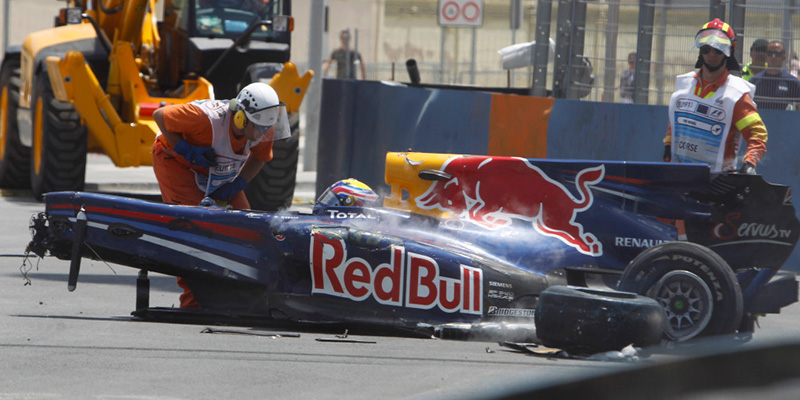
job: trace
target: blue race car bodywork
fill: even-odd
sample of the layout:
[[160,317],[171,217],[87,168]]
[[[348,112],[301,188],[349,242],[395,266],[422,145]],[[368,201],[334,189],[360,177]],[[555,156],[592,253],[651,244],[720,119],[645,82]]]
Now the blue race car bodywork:
[[[550,286],[563,285],[617,288],[620,280],[633,282],[653,271],[631,270],[646,249],[661,251],[655,259],[667,259],[702,296],[698,298],[659,294],[673,283],[660,271],[653,284],[634,290],[660,301],[673,325],[697,325],[691,336],[717,334],[750,329],[754,314],[779,312],[780,308],[797,301],[797,283],[793,274],[779,272],[796,244],[800,230],[788,187],[766,183],[759,175],[728,174],[711,175],[707,166],[684,164],[544,160],[502,157],[407,153],[390,153],[387,157],[387,182],[393,188],[381,207],[350,207],[317,205],[312,213],[288,212],[269,213],[211,207],[176,206],[100,194],[61,192],[45,195],[46,211],[34,219],[35,236],[28,248],[41,256],[47,253],[74,261],[72,274],[76,280],[79,257],[98,258],[132,267],[185,278],[202,307],[201,312],[314,323],[351,322],[413,329],[421,324],[476,323],[491,321],[532,321],[539,296]],[[713,261],[702,261],[675,250],[675,242],[713,250]],[[710,316],[723,306],[711,302],[717,297],[735,303],[721,318],[735,320],[719,327]],[[729,274],[735,282],[729,289],[718,289],[719,274]],[[696,311],[684,311],[677,305],[691,302]]]

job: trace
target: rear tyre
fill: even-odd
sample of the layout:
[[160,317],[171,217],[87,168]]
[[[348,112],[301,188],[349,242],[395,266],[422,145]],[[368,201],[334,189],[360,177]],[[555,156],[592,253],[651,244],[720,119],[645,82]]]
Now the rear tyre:
[[607,351],[620,350],[631,344],[638,347],[645,347],[659,344],[665,323],[661,307],[652,299],[633,293],[568,286],[552,286],[541,293],[535,314],[536,336],[545,346],[562,349],[574,354],[590,354]]
[[0,72],[0,117],[0,187],[11,189],[26,189],[30,187],[29,169],[30,165],[30,150],[21,144],[17,123],[17,113],[19,101],[20,73],[20,63],[19,58],[15,57],[7,60]]
[[733,271],[724,259],[710,249],[697,244],[686,242],[669,242],[647,249],[631,261],[620,279],[619,289],[645,295],[656,300],[663,307],[666,319],[664,334],[668,340],[683,341],[696,337],[730,334],[734,333],[739,326],[743,315],[742,293]]
[[35,198],[40,199],[44,193],[55,191],[79,191],[84,189],[87,148],[87,129],[81,123],[80,117],[70,103],[56,100],[46,71],[37,73],[34,85],[32,102],[33,112],[33,142],[30,159],[31,167],[31,189]]
[[297,114],[289,115],[291,126],[291,134],[290,138],[273,143],[273,159],[264,165],[255,178],[250,181],[245,193],[252,208],[257,210],[274,211],[291,207],[295,188],[299,154],[299,119]]

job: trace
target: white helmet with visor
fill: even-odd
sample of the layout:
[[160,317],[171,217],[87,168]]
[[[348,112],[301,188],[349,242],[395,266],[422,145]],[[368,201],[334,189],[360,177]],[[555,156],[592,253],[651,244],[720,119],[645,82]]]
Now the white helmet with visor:
[[288,117],[284,104],[280,102],[277,94],[271,86],[262,82],[256,82],[248,85],[241,90],[234,101],[236,110],[243,112],[248,122],[252,123],[262,132],[266,133],[271,127],[275,126],[275,134],[272,140],[280,140],[288,138],[291,134],[288,121]]

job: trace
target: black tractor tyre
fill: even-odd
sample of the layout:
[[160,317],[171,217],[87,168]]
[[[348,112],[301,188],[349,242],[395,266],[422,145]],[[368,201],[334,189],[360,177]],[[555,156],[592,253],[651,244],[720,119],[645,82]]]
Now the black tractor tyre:
[[297,114],[289,115],[291,130],[290,138],[273,143],[273,159],[264,165],[259,173],[250,181],[245,193],[252,209],[266,211],[275,211],[291,207],[295,188],[299,156],[299,120]]
[[632,260],[621,277],[618,285],[618,289],[645,295],[656,300],[664,309],[666,320],[664,335],[670,341],[683,341],[698,337],[733,334],[740,325],[743,315],[743,305],[741,289],[734,273],[725,260],[712,250],[698,244],[687,242],[668,242],[645,250]]
[[661,306],[652,299],[632,293],[570,286],[552,286],[541,293],[535,313],[536,336],[545,346],[564,350],[572,354],[591,354],[614,350],[618,351],[629,345],[644,347],[660,344],[665,321]]
[[0,122],[0,188],[15,189],[26,189],[30,187],[29,169],[30,165],[30,150],[21,143],[17,123],[17,113],[19,101],[20,75],[20,61],[18,56],[7,60],[0,72]]
[[46,70],[36,74],[32,99],[33,115],[33,145],[31,146],[30,167],[31,190],[35,198],[41,200],[43,193],[55,191],[80,191],[84,189],[87,151],[87,131],[74,107],[69,103],[56,100]]

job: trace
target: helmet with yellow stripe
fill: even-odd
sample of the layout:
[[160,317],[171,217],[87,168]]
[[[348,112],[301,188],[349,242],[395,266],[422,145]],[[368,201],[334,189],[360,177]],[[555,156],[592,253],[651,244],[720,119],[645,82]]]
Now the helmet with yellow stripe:
[[[728,70],[739,70],[739,64],[735,58],[734,52],[736,48],[736,37],[734,29],[727,23],[717,18],[707,23],[697,32],[692,49],[701,49],[705,46],[709,46],[714,49],[718,50],[726,56],[727,60],[726,66]],[[699,57],[695,67],[700,67],[702,64],[702,57]]]
[[377,201],[379,197],[369,186],[353,178],[349,178],[337,182],[332,185],[321,195],[317,201],[317,205],[334,206],[354,206],[361,207],[377,205]]

